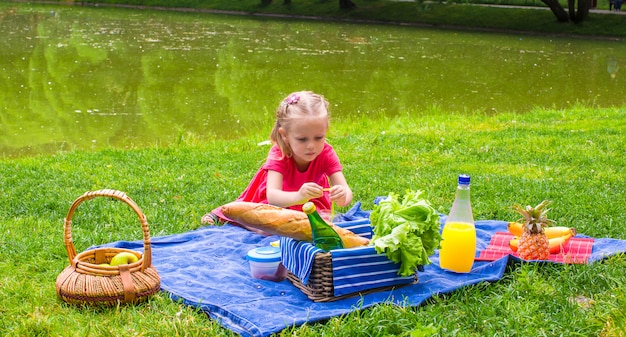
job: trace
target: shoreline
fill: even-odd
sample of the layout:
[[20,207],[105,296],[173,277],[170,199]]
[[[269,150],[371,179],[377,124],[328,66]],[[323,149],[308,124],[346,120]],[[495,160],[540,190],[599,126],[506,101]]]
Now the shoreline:
[[[587,35],[581,34],[557,33],[548,33],[532,31],[458,25],[425,23],[421,22],[378,20],[344,18],[272,13],[266,13],[251,11],[242,11],[181,7],[174,7],[139,5],[74,2],[67,2],[39,0],[9,0],[9,2],[22,3],[32,3],[46,5],[59,5],[70,6],[120,8],[145,10],[168,11],[186,13],[202,13],[222,15],[247,16],[267,18],[290,19],[343,23],[389,25],[424,28],[477,32],[511,34],[520,34],[528,36],[544,36],[564,38],[584,39],[614,41],[624,41],[625,37],[615,36]],[[491,5],[485,4],[472,4],[472,6],[478,6],[521,9],[532,10],[550,10],[546,7],[524,6]],[[592,9],[589,11],[596,14],[605,15],[615,14],[618,15],[626,15],[626,11],[620,12],[605,10]]]

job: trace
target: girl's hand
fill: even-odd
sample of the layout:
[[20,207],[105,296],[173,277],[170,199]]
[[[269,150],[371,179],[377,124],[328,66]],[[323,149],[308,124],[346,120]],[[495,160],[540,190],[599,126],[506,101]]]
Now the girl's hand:
[[338,206],[343,207],[348,206],[352,201],[353,195],[351,190],[342,172],[340,171],[334,173],[329,177],[330,183],[333,186],[330,191],[330,197],[331,201],[335,202]]
[[299,190],[299,195],[300,193],[301,198],[304,202],[303,203],[310,200],[311,199],[322,197],[324,192],[322,186],[319,185],[315,183],[310,182],[302,185]]
[[347,204],[346,201],[347,194],[346,190],[343,185],[335,185],[330,188],[329,192],[329,196],[331,201],[343,206],[343,205]]

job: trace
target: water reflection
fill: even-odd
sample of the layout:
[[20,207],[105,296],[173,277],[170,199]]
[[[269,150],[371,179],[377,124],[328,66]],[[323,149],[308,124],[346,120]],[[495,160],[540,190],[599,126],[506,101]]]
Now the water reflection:
[[618,70],[619,72],[619,65],[616,57],[612,56],[608,58],[607,65],[607,71],[610,75],[610,76],[613,80],[617,75]]
[[166,145],[188,136],[204,139],[235,138],[271,126],[276,102],[289,92],[305,88],[323,93],[333,104],[333,117],[339,120],[356,115],[367,115],[377,119],[379,115],[417,114],[435,107],[446,112],[483,111],[487,112],[512,111],[526,112],[536,106],[562,108],[578,101],[603,106],[624,105],[624,96],[614,94],[626,84],[617,74],[617,62],[610,61],[613,55],[626,55],[626,48],[622,42],[575,40],[430,30],[402,27],[270,20],[243,17],[63,6],[33,6],[25,4],[0,4],[1,59],[0,100],[0,155],[15,156],[74,149]]

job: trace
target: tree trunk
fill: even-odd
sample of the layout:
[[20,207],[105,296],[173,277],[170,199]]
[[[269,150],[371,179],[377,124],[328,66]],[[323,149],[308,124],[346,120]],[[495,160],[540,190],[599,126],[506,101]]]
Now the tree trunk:
[[569,22],[569,18],[568,14],[558,1],[559,0],[542,0],[542,2],[546,4],[551,10],[556,17],[559,22]]
[[588,15],[591,4],[591,0],[578,0],[578,5],[576,9],[576,0],[568,0],[568,7],[570,20],[575,23],[579,23],[583,21]]
[[571,21],[575,22],[576,18],[575,1],[577,0],[568,0],[568,11],[569,17]]
[[355,6],[357,5],[350,0],[339,0],[339,5],[341,9],[349,9],[357,7]]
[[592,0],[578,0],[578,3],[577,22],[581,22],[586,18],[588,17],[589,11],[591,7],[592,9]]

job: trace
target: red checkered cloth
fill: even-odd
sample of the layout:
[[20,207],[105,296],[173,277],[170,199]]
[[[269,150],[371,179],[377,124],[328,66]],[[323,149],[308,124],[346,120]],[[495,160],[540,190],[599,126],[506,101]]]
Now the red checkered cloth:
[[[587,262],[592,252],[594,239],[590,238],[573,237],[564,245],[562,251],[557,254],[550,254],[548,261],[571,264],[583,264]],[[493,261],[501,258],[507,255],[518,257],[517,253],[512,251],[509,247],[509,241],[515,236],[508,232],[497,232],[491,238],[490,242],[486,249],[482,250],[476,260],[479,261]]]

